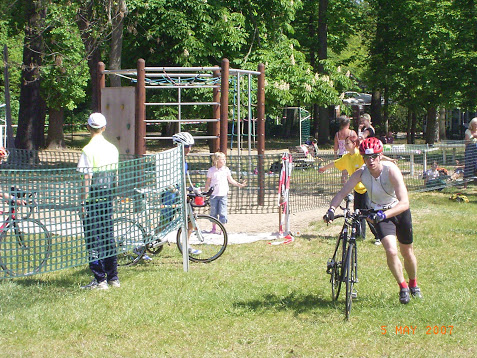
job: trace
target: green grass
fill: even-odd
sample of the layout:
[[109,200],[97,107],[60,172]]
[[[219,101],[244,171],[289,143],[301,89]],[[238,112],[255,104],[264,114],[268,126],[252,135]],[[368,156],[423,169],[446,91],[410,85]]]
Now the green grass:
[[[334,233],[339,230],[339,222],[328,227],[319,220],[290,245],[271,246],[262,241],[251,244],[229,246],[223,257],[210,264],[191,264],[190,272],[184,274],[180,255],[174,246],[167,247],[152,263],[120,269],[122,288],[105,291],[81,291],[78,286],[89,281],[90,275],[86,266],[23,279],[0,281],[0,356],[5,357],[296,357],[468,357],[477,355],[477,340],[475,336],[477,259],[475,253],[475,218],[477,199],[475,193],[467,195],[472,202],[466,204],[449,201],[449,193],[436,192],[411,195],[414,225],[415,249],[419,264],[419,282],[425,298],[421,301],[412,300],[407,306],[398,303],[398,287],[387,268],[383,249],[372,244],[372,239],[359,243],[359,269],[358,298],[353,304],[350,321],[344,322],[344,304],[342,295],[336,305],[330,301],[331,290],[325,264],[334,246]],[[414,334],[396,334],[396,327],[415,326]],[[434,327],[447,326],[447,334],[433,334]],[[386,326],[387,333],[383,334],[382,326]]]

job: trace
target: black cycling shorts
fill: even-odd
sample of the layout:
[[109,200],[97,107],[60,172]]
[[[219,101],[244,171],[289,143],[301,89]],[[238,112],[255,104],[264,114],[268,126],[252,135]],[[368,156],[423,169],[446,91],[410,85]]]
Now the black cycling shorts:
[[378,237],[381,241],[385,237],[390,235],[397,236],[398,241],[403,244],[412,244],[413,242],[412,221],[410,209],[407,210],[396,216],[379,222],[376,226]]

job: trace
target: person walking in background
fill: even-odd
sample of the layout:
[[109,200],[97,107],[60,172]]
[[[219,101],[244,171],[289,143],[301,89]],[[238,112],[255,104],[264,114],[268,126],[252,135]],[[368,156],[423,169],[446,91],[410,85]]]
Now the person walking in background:
[[[356,136],[356,132],[350,129],[350,119],[344,116],[339,116],[339,123],[340,127],[334,138],[334,159],[340,158],[347,153],[345,142],[346,138],[352,137]],[[347,181],[348,173],[346,170],[342,170],[341,182],[343,183]]]
[[393,134],[391,131],[388,131],[387,135],[385,137],[385,143],[388,144],[392,144],[394,143],[394,139]]
[[[408,194],[401,171],[394,163],[387,161],[381,161],[383,146],[382,142],[376,138],[367,138],[360,143],[359,150],[365,160],[365,165],[356,171],[330,202],[330,207],[322,219],[326,222],[333,222],[335,209],[349,192],[361,181],[366,188],[370,199],[370,207],[376,211],[367,218],[375,224],[378,236],[386,253],[387,264],[400,288],[399,299],[402,304],[407,304],[410,300],[410,294],[415,298],[423,298],[417,283],[417,261],[413,249],[413,237],[412,222]],[[404,259],[404,266],[409,278],[409,284],[405,281],[401,262],[398,256],[396,237],[399,242],[400,251]]]
[[108,284],[113,287],[120,287],[117,265],[116,245],[113,236],[113,226],[112,221],[114,192],[116,185],[119,154],[117,148],[102,136],[106,128],[106,118],[100,113],[93,113],[88,117],[87,127],[91,137],[90,141],[83,149],[76,169],[84,175],[84,185],[81,197],[82,201],[81,212],[87,251],[89,256],[89,266],[95,278],[88,284],[81,287],[85,289],[108,289]]
[[475,117],[469,122],[469,126],[465,133],[464,139],[465,145],[465,156],[464,179],[464,185],[467,189],[467,182],[473,177],[477,175],[477,117]]
[[[220,152],[215,152],[212,157],[213,166],[208,169],[205,187],[205,193],[211,188],[214,188],[210,200],[210,215],[215,218],[217,218],[223,224],[227,224],[227,196],[229,189],[229,183],[240,188],[247,186],[245,182],[240,183],[233,179],[230,170],[226,165],[226,157],[224,153]],[[216,229],[215,224],[212,228],[213,233]]]
[[364,113],[364,114],[360,116],[360,122],[358,128],[358,136],[360,140],[376,136],[374,127],[371,124],[371,117],[368,113]]

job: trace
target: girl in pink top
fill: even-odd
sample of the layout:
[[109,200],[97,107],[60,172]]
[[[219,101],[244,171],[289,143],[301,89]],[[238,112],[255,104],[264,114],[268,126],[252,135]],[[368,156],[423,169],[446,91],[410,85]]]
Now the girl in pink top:
[[[212,157],[213,165],[207,172],[207,180],[205,186],[206,193],[210,188],[214,188],[210,201],[210,215],[218,219],[223,224],[227,223],[227,196],[229,189],[229,183],[235,186],[242,188],[246,186],[246,182],[240,183],[232,178],[230,169],[226,165],[226,157],[224,153],[220,152],[215,152]],[[215,226],[213,226],[212,231],[216,230]]]

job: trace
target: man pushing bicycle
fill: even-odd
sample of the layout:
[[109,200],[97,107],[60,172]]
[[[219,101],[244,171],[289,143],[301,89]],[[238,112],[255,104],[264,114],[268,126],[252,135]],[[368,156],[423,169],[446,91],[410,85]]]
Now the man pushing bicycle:
[[[381,161],[383,145],[379,139],[372,137],[362,141],[359,147],[360,152],[364,159],[365,164],[353,174],[331,201],[330,207],[323,218],[325,222],[333,221],[335,209],[345,197],[361,181],[366,188],[369,195],[370,205],[376,212],[369,215],[368,220],[374,222],[378,236],[386,253],[387,263],[390,270],[400,287],[400,303],[407,304],[410,300],[410,294],[416,298],[423,298],[417,283],[417,261],[413,249],[413,243],[412,222],[407,189],[401,171],[394,163],[387,161]],[[405,281],[401,262],[397,253],[396,237],[399,243],[400,252],[404,260],[404,266],[409,278],[409,284]]]

